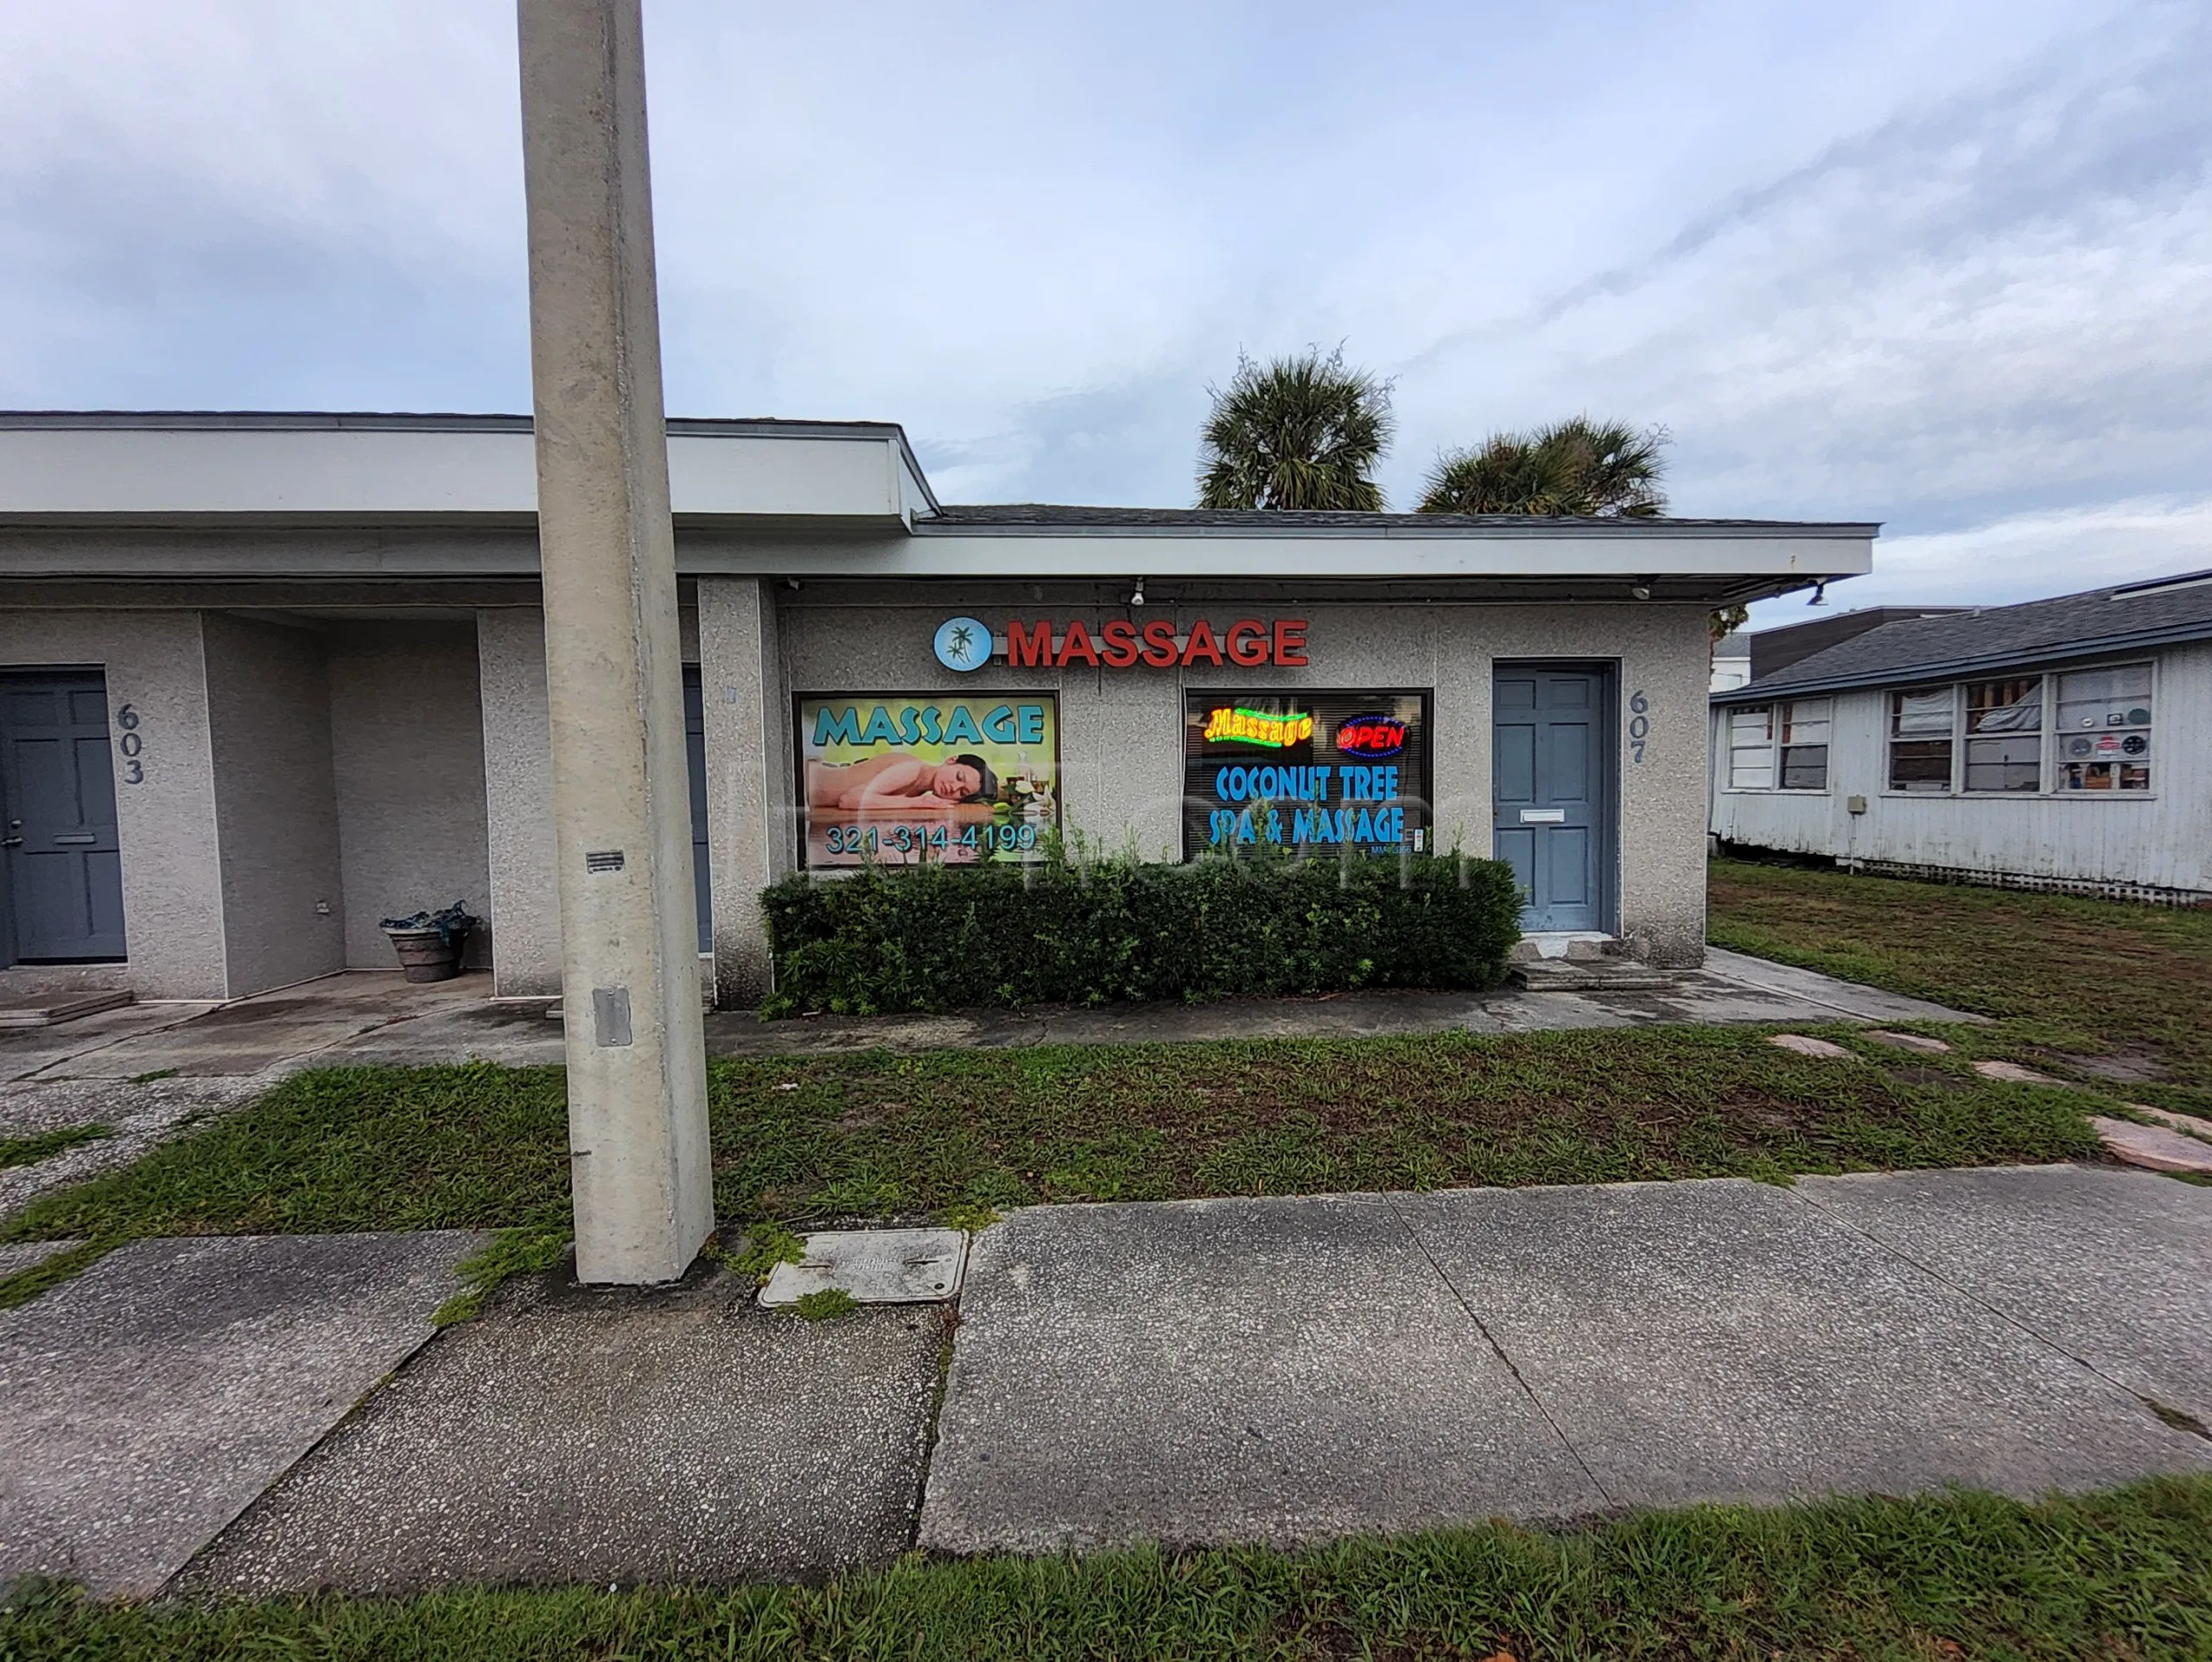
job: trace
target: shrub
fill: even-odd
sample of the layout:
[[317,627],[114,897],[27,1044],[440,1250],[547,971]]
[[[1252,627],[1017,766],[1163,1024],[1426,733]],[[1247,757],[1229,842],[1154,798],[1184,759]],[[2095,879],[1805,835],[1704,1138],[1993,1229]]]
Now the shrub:
[[1305,860],[1272,854],[1241,860],[1211,857],[1187,865],[1116,860],[1089,866],[1057,859],[1030,868],[934,865],[893,869],[873,868],[829,880],[798,873],[763,895],[778,990],[763,1013],[934,1011],[968,1007],[1303,994],[1367,987],[1488,988],[1503,981],[1519,930],[1519,897],[1509,865],[1453,855]]

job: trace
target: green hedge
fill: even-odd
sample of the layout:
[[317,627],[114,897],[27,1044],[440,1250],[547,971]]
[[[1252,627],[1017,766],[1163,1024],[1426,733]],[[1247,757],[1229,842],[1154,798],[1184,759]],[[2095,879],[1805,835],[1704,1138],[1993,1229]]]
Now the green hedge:
[[1502,983],[1519,929],[1519,898],[1509,865],[1449,855],[1310,860],[1209,858],[1187,866],[1120,860],[1084,867],[1059,860],[1033,868],[933,865],[823,878],[797,874],[763,894],[778,990],[763,1013],[932,1011],[969,1007],[1302,994],[1367,987],[1486,988]]

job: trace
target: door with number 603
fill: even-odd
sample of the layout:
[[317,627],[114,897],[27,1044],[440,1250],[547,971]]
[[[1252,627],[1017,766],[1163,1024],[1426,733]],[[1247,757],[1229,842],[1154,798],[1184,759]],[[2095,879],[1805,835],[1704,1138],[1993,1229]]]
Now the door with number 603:
[[111,747],[105,677],[99,670],[0,674],[0,854],[5,856],[6,928],[0,934],[7,961],[60,962],[121,958],[125,951],[116,796],[118,760],[123,779],[143,780],[145,741],[138,715],[127,704],[115,713],[118,741]]

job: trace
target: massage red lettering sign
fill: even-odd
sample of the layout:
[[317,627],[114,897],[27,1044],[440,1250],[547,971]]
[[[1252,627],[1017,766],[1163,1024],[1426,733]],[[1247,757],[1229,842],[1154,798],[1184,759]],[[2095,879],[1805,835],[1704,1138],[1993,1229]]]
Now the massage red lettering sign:
[[1071,665],[1116,669],[1236,665],[1303,667],[1307,664],[1305,619],[1237,619],[1223,627],[1205,619],[1195,620],[1183,633],[1168,619],[1156,618],[1141,624],[1123,618],[1105,621],[1095,633],[1082,620],[1007,622],[1005,662],[1011,667],[1065,667]]

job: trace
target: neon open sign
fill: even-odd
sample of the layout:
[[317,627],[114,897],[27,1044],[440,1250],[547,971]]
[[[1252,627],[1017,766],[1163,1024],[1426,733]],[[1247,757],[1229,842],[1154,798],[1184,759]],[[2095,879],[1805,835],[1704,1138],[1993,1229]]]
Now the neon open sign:
[[1366,758],[1382,758],[1400,755],[1408,742],[1408,723],[1402,719],[1379,715],[1366,715],[1355,717],[1338,725],[1335,735],[1335,748],[1342,754]]
[[1276,715],[1241,708],[1223,708],[1211,710],[1203,736],[1206,742],[1230,742],[1274,748],[1287,748],[1310,739],[1315,726],[1313,716],[1295,714]]

